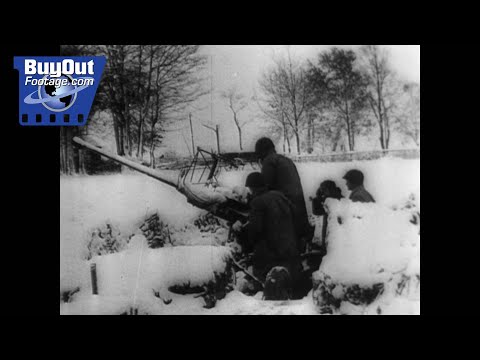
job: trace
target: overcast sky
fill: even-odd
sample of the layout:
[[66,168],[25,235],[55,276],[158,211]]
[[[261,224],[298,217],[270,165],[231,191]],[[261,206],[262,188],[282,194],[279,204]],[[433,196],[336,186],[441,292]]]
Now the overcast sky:
[[[265,68],[272,64],[272,58],[285,53],[287,45],[203,45],[200,50],[201,54],[207,55],[209,62],[205,71],[207,75],[212,77],[206,83],[208,90],[212,85],[213,89],[212,96],[207,95],[196,105],[197,109],[192,111],[192,120],[194,127],[195,146],[199,146],[209,149],[216,149],[215,134],[201,125],[203,124],[212,125],[220,124],[220,139],[221,151],[239,151],[238,142],[238,136],[233,121],[232,116],[227,107],[225,101],[221,99],[220,92],[225,90],[234,85],[249,99],[254,95],[254,91],[258,86],[258,81]],[[391,65],[403,79],[420,83],[420,45],[381,45],[388,48],[391,54]],[[187,144],[191,147],[189,122],[187,113],[184,121],[180,121],[170,127],[184,130],[168,132],[165,145],[183,154],[188,154]],[[320,52],[335,46],[343,48],[355,48],[360,45],[288,45],[292,55],[301,60],[314,60]],[[259,134],[257,119],[246,126],[244,137],[244,151],[251,151],[254,143],[261,136],[266,134]],[[258,111],[252,101],[251,105],[240,114],[241,119],[255,119]]]

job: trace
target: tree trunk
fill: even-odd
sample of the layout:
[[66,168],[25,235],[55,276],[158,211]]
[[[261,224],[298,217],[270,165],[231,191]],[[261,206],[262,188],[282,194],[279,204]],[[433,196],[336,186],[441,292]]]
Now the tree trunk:
[[380,136],[379,141],[380,139],[381,149],[383,150],[385,149],[385,145],[384,128],[383,123],[381,119],[379,118],[378,120],[379,124]]
[[130,133],[130,117],[128,113],[127,111],[124,117],[124,126],[123,130],[124,138],[124,150],[126,147],[127,153],[131,158],[132,152],[132,143]]
[[300,155],[300,142],[299,133],[298,122],[298,118],[295,118],[295,127],[294,131],[296,140],[297,150],[298,155]]
[[79,149],[79,162],[80,166],[79,173],[81,174],[85,174],[86,172],[85,155],[85,150],[81,149]]
[[[142,160],[143,156],[143,155],[141,150],[143,145],[143,139],[142,135],[143,131],[143,123],[142,108],[140,108],[139,119],[139,123],[137,133],[137,151],[136,155],[137,159],[138,159]],[[142,62],[143,45],[139,45],[138,61],[137,90],[137,95],[140,94],[141,84]],[[142,155],[142,158],[139,157]]]
[[144,137],[143,124],[144,122],[142,121],[140,125],[140,132],[139,136],[140,138],[139,143],[140,159],[143,160],[144,148]]
[[126,124],[125,129],[126,140],[126,144],[128,148],[128,154],[131,158],[132,154],[132,143],[130,129],[130,119],[128,114],[127,117],[125,124]]
[[152,141],[150,149],[150,166],[153,168],[155,168],[155,158],[154,153],[155,147],[155,143],[156,142]]
[[347,137],[349,148],[350,152],[351,150],[351,135],[350,120],[347,114],[346,116],[347,133]]
[[347,127],[347,137],[348,141],[349,151],[353,151],[352,146],[352,138],[351,119],[350,115],[349,108],[348,100],[345,100],[345,119]]
[[308,117],[307,130],[307,152],[310,153],[311,153],[312,149],[312,138],[311,129],[312,131],[311,123],[311,119],[312,118]]
[[119,124],[118,128],[119,134],[119,154],[120,156],[124,156],[125,155],[124,138],[124,128],[122,124]]
[[385,149],[389,149],[390,136],[390,132],[389,121],[387,117],[385,115],[385,120],[386,138]]
[[297,153],[299,156],[301,152],[300,151],[300,140],[298,131],[295,131],[295,135],[297,148]]
[[[85,174],[86,172],[86,166],[85,161],[86,157],[85,156],[85,150],[82,148],[76,146],[77,152],[78,150],[79,166],[79,173],[81,174]],[[78,136],[82,137],[83,136],[87,134],[87,128],[85,127],[77,127],[78,131]]]
[[143,119],[140,119],[137,133],[137,140],[138,138],[137,147],[137,152],[136,157],[141,160],[143,160]]
[[112,114],[113,118],[113,125],[114,129],[115,141],[117,152],[118,155],[122,156],[123,153],[123,149],[121,143],[121,138],[120,125],[116,114]]
[[315,146],[315,140],[316,142],[315,135],[315,122],[314,120],[316,119],[312,119],[312,123],[311,127],[312,125],[311,134],[311,145],[312,151],[314,150]]
[[242,142],[242,131],[240,126],[237,126],[239,138],[239,141],[240,151],[243,151]]
[[382,97],[380,85],[380,81],[378,73],[378,69],[376,67],[377,88],[377,105],[378,117],[380,128],[381,136],[380,140],[381,142],[381,146],[382,150],[386,149],[385,142],[386,142],[384,116],[382,106]]
[[355,122],[353,121],[351,121],[351,127],[350,125],[351,133],[351,140],[350,151],[354,151],[355,147]]

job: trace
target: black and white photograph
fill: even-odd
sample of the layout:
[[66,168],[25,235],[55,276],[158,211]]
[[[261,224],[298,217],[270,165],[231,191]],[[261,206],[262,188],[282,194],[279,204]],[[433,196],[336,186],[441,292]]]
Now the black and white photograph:
[[60,210],[60,315],[420,315],[420,45],[61,45],[60,56],[103,56],[106,61],[85,126],[59,126]]

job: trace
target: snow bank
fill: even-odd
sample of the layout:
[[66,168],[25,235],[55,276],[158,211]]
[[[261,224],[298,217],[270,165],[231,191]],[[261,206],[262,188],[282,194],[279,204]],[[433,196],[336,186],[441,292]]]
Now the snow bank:
[[238,291],[232,291],[222,300],[218,301],[215,307],[209,310],[205,310],[202,314],[217,315],[319,315],[313,303],[311,295],[301,300],[289,301],[261,301],[261,292],[254,297],[248,296]]
[[230,255],[230,249],[226,247],[200,246],[181,246],[153,249],[147,248],[146,239],[141,235],[137,235],[132,238],[126,251],[109,255],[97,257],[91,260],[97,265],[99,294],[110,296],[132,294],[136,291],[146,290],[149,294],[154,289],[163,289],[173,285],[189,284],[193,286],[200,286],[214,279],[215,273],[221,273],[225,271],[226,262]]
[[[328,242],[327,255],[323,260],[320,270],[328,274],[333,278],[344,284],[356,284],[367,286],[387,281],[392,274],[402,272],[408,275],[419,273],[419,261],[420,239],[418,228],[410,223],[411,213],[404,211],[394,211],[383,206],[372,203],[354,203],[345,199],[341,200],[327,199],[326,204],[330,213],[327,238]],[[343,222],[339,225],[338,217]]]
[[[364,313],[415,313],[419,308],[420,292],[420,243],[419,226],[411,223],[412,215],[408,210],[394,210],[382,205],[371,203],[354,203],[346,199],[340,200],[329,199],[325,202],[329,212],[327,242],[327,252],[318,271],[313,274],[315,286],[314,296],[321,310],[325,307],[336,308],[340,305],[340,312],[360,311]],[[349,305],[341,304],[342,300],[357,305],[368,306],[356,310]]]
[[[169,286],[178,285],[201,286],[215,280],[217,275],[224,273],[231,253],[229,248],[225,247],[199,246],[183,246],[154,249],[148,248],[145,237],[141,235],[135,235],[130,241],[127,250],[118,253],[95,257],[89,262],[96,264],[98,295],[92,295],[91,283],[84,286],[78,295],[74,295],[71,303],[61,304],[60,310],[61,314],[105,314],[117,314],[127,311],[129,307],[139,309],[145,313],[156,313],[158,305],[162,300],[154,296],[154,291],[158,292],[162,298],[170,298],[171,294],[168,290]],[[90,266],[83,268],[86,273],[83,277],[89,277]]]
[[60,285],[61,291],[70,290],[85,284],[83,276],[84,260],[87,254],[87,243],[90,239],[95,228],[102,226],[108,221],[123,234],[130,235],[134,233],[140,223],[146,216],[157,212],[166,221],[175,226],[181,227],[205,212],[187,203],[185,196],[168,186],[146,176],[137,174],[127,175],[60,177]]

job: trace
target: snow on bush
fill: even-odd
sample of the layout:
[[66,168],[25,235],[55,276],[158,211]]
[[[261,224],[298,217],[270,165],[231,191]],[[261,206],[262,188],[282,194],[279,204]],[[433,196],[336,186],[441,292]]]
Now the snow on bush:
[[137,291],[146,290],[149,294],[153,288],[157,290],[180,284],[189,284],[193,286],[200,286],[215,279],[215,273],[223,273],[231,251],[225,247],[201,246],[182,246],[153,249],[148,248],[145,237],[137,235],[132,238],[126,251],[97,257],[91,260],[96,263],[99,281],[98,285],[100,294],[110,296],[133,293],[136,287]]
[[[408,308],[400,305],[400,314],[404,311],[408,313],[418,308],[419,302],[420,267],[420,238],[418,225],[413,224],[411,212],[406,210],[394,210],[388,207],[373,203],[354,203],[346,199],[340,200],[328,199],[325,204],[328,209],[327,252],[318,271],[314,273],[314,297],[321,311],[338,310],[342,305],[342,301],[357,305],[375,307],[374,313],[382,313],[382,307],[389,309],[392,304],[409,304]],[[363,312],[372,312],[371,308],[363,308]],[[343,305],[342,311],[347,311],[349,305]]]
[[100,227],[93,229],[91,239],[87,246],[88,252],[87,256],[87,260],[91,259],[94,255],[101,255],[118,252],[124,249],[128,245],[129,238],[126,234],[122,234],[115,226],[107,222],[107,223]]
[[60,184],[60,285],[61,291],[71,290],[85,284],[84,274],[85,260],[88,256],[88,245],[92,237],[92,232],[108,223],[122,234],[129,236],[134,233],[146,216],[156,213],[160,215],[163,220],[174,226],[182,227],[186,224],[192,223],[194,219],[205,212],[188,204],[184,196],[174,189],[146,176],[136,174],[128,175],[95,176],[61,177]]

